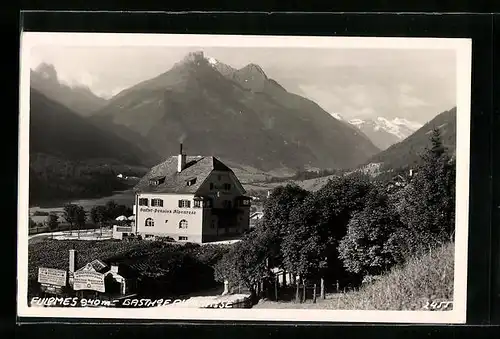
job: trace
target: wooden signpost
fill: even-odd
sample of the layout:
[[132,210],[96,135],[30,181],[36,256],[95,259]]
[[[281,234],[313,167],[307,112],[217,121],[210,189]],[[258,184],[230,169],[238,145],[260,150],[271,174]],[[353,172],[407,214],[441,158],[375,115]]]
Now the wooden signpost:
[[49,268],[39,267],[38,272],[38,281],[41,285],[41,291],[45,293],[54,294],[62,294],[62,288],[66,286],[67,278],[67,272],[64,270]]
[[73,279],[73,288],[75,291],[82,290],[90,290],[98,292],[105,292],[105,285],[104,281],[105,275],[96,271],[90,264],[86,264],[88,265],[79,270],[74,272]]

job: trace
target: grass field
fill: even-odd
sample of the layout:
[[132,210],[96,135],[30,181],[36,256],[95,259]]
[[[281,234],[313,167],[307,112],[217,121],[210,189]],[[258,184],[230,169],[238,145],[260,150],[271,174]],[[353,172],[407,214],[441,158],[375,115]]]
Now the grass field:
[[[421,257],[415,257],[402,267],[397,267],[381,278],[354,291],[343,293],[327,294],[325,300],[318,299],[315,304],[309,299],[305,303],[283,302],[278,302],[266,300],[262,300],[253,308],[284,309],[326,309],[349,310],[423,310],[428,301],[453,301],[454,261],[454,244],[448,244]],[[452,306],[446,309],[451,310]]]

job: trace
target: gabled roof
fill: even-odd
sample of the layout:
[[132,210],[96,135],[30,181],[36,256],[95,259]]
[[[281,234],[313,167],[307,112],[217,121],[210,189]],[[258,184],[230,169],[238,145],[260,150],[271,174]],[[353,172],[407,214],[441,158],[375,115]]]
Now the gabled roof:
[[[186,156],[186,167],[179,173],[177,172],[178,160],[178,156],[172,156],[165,161],[153,167],[139,182],[134,188],[135,192],[152,193],[195,193],[213,170],[220,171],[225,171],[232,172],[232,170],[215,157],[211,156],[195,156]],[[165,180],[162,184],[156,185],[150,185],[149,180],[155,178],[161,178],[165,176]],[[188,181],[192,182],[188,186]]]
[[88,263],[76,271],[85,271],[89,269],[94,270],[97,272],[102,273],[103,273],[109,270],[109,268],[107,264],[106,264],[102,261],[98,259],[96,259],[89,263]]

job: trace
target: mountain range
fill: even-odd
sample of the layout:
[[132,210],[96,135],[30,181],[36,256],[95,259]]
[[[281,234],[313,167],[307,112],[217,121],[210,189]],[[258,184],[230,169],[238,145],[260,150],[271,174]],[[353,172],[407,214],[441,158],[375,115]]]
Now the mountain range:
[[389,169],[410,167],[419,163],[420,159],[420,155],[424,149],[431,145],[429,140],[432,130],[435,128],[439,129],[440,131],[443,144],[452,156],[456,154],[456,106],[450,110],[440,113],[433,119],[424,125],[404,140],[391,146],[383,151],[370,158],[365,164],[380,163],[382,168]]
[[89,120],[75,113],[65,106],[49,98],[32,87],[30,94],[30,154],[42,153],[73,161],[88,161],[92,159],[112,159],[122,163],[139,166],[144,164],[144,159],[147,159],[147,155],[133,143],[101,129],[96,126]]
[[250,64],[240,69],[235,69],[209,57],[207,59],[201,51],[189,54],[165,73],[124,90],[109,100],[106,106],[92,114],[90,119],[100,126],[115,125],[124,127],[146,139],[154,150],[163,158],[176,154],[179,142],[183,141],[190,155],[213,155],[238,164],[248,165],[264,171],[284,169],[323,168],[346,168],[357,166],[380,150],[361,132],[335,119],[315,103],[305,98],[288,92],[274,80],[269,78],[259,65]]
[[[84,86],[69,86],[60,81],[54,66],[43,64],[31,72],[30,180],[40,193],[48,185],[63,196],[80,195],[90,177],[89,172],[100,173],[106,170],[132,168],[139,172],[178,152],[178,144],[182,141],[189,155],[215,155],[228,164],[247,182],[273,176],[288,176],[298,170],[323,169],[346,169],[380,162],[385,167],[404,167],[418,160],[418,153],[428,142],[428,133],[433,126],[441,127],[446,146],[454,147],[456,130],[454,109],[443,113],[419,129],[419,124],[403,119],[352,119],[348,122],[336,113],[330,114],[309,99],[289,92],[276,81],[268,77],[261,67],[251,63],[239,70],[199,52],[189,54],[164,73],[124,90],[108,100],[100,98]],[[66,182],[71,187],[70,192],[64,187]],[[114,182],[108,174],[106,182]],[[107,189],[117,188],[112,185]]]
[[38,67],[30,72],[30,87],[45,95],[50,98],[54,98],[59,102],[82,116],[87,116],[106,105],[107,100],[94,94],[89,88],[80,84],[72,86],[63,83],[58,77],[57,71],[54,66],[46,63],[41,63]]
[[87,119],[79,115],[60,103],[53,100],[33,88],[30,91],[30,160],[29,165],[30,205],[70,198],[83,198],[110,194],[114,191],[123,189],[128,186],[116,178],[116,172],[129,172],[142,175],[147,167],[143,163],[142,159],[147,158],[143,152],[133,144],[112,134],[107,133],[94,125]]
[[420,123],[401,118],[388,119],[384,117],[368,118],[355,118],[348,120],[344,119],[343,116],[337,113],[331,113],[332,116],[338,120],[346,122],[354,126],[364,133],[379,149],[384,150],[393,145],[403,140],[412,134],[421,127],[424,125]]

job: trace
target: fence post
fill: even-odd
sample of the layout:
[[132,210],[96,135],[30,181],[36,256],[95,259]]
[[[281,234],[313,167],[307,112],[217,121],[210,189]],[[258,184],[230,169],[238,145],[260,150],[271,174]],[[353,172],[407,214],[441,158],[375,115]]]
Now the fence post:
[[304,278],[303,283],[303,294],[302,299],[304,303],[306,300],[306,281]]
[[275,278],[275,300],[278,301],[278,275],[276,275]]
[[316,284],[314,284],[313,297],[313,303],[316,303]]
[[300,300],[299,297],[299,281],[300,280],[296,279],[296,297],[295,299],[297,300],[295,300],[297,304]]
[[321,278],[320,283],[320,297],[321,299],[325,299],[325,293],[324,278]]

